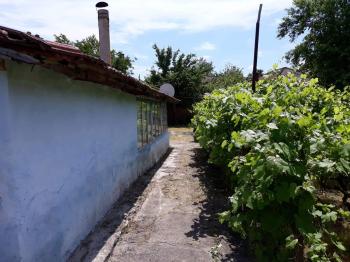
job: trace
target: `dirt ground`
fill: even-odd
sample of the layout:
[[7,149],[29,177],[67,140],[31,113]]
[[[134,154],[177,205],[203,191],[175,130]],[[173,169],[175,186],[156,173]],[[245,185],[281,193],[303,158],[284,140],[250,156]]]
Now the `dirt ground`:
[[226,261],[249,261],[240,239],[232,235],[226,227],[218,223],[217,214],[225,209],[228,204],[226,191],[217,178],[219,171],[207,164],[205,152],[193,140],[191,129],[185,128],[170,129],[171,137],[171,147],[161,163],[145,174],[141,176],[119,200],[96,228],[81,244],[71,256],[70,261]]

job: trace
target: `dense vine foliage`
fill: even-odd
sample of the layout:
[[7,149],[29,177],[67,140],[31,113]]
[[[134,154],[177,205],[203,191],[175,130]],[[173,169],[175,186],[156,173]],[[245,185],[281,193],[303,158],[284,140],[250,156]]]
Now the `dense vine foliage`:
[[[346,248],[333,229],[337,224],[350,218],[347,199],[350,169],[350,94],[348,90],[343,91],[328,89],[319,86],[317,79],[308,80],[304,74],[300,78],[290,75],[259,81],[256,94],[251,93],[249,83],[242,83],[226,89],[215,90],[194,107],[195,116],[192,121],[197,139],[203,148],[210,152],[210,161],[215,164],[228,167],[231,175],[233,194],[230,199],[231,209],[220,215],[221,220],[227,222],[232,229],[248,239],[250,246],[259,260],[285,261],[292,259],[303,262],[305,258],[312,261],[341,261]],[[325,188],[337,189],[343,193],[342,202],[338,205],[320,200],[318,193]]]

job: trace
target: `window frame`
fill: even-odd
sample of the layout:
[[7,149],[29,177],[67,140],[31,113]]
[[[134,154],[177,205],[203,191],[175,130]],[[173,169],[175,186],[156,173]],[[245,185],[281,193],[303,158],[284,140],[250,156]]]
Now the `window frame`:
[[150,144],[163,134],[167,132],[167,110],[166,102],[162,101],[155,100],[142,97],[137,97],[137,146],[139,150]]

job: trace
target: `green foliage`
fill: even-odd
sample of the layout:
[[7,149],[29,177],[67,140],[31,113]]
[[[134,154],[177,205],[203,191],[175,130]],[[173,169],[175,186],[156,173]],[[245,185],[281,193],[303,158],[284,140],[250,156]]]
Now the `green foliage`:
[[69,40],[67,36],[63,34],[58,34],[60,35],[54,35],[55,39],[56,42],[70,45],[71,45],[75,44]]
[[132,59],[128,56],[126,55],[122,52],[117,52],[114,50],[112,50],[111,53],[112,67],[128,75],[132,75],[133,73],[133,63],[137,60],[136,58]]
[[[257,69],[257,76],[259,80],[261,77],[263,77],[264,73],[265,72],[261,69]],[[247,81],[252,81],[252,73],[249,73],[246,78]]]
[[[79,40],[74,42],[69,40],[67,36],[63,34],[54,35],[56,42],[75,46],[80,49],[80,51],[90,56],[99,57],[99,41],[94,34],[87,37],[79,41]],[[112,67],[120,71],[125,74],[132,75],[133,73],[133,63],[137,58],[133,59],[123,53],[123,52],[112,50],[111,53]]]
[[200,100],[205,92],[204,86],[203,84],[206,78],[210,75],[213,70],[212,64],[201,58],[197,58],[194,54],[187,54],[182,53],[178,50],[174,51],[171,47],[161,49],[156,45],[153,46],[156,56],[156,60],[155,64],[156,68],[152,68],[150,74],[145,81],[154,86],[158,87],[164,83],[171,83],[175,89],[175,96],[181,100],[183,105],[190,106],[195,102]]
[[318,77],[323,85],[329,86],[334,83],[338,88],[342,88],[350,83],[350,44],[349,46],[350,32],[349,28],[350,22],[350,4],[348,0],[294,0],[294,6],[287,10],[288,14],[282,21],[279,26],[278,33],[278,38],[289,37],[290,41],[294,42],[298,37],[302,37],[302,41],[292,50],[286,56],[287,60],[303,70],[308,72],[314,77]]
[[218,73],[216,73],[212,76],[210,78],[205,86],[206,92],[210,92],[219,87],[221,88],[225,88],[244,81],[244,76],[242,70],[242,69],[232,65],[227,65],[223,71]]
[[233,194],[230,199],[231,209],[221,214],[221,222],[227,222],[232,229],[248,239],[259,261],[285,261],[292,259],[303,262],[305,253],[310,261],[338,261],[345,248],[331,228],[350,213],[336,206],[323,204],[317,197],[317,190],[329,182],[344,179],[349,186],[350,162],[350,94],[347,90],[343,91],[326,89],[319,85],[317,79],[307,80],[305,74],[300,79],[290,74],[286,77],[280,76],[275,78],[258,81],[257,92],[252,95],[250,83],[241,83],[228,88],[215,90],[194,107],[195,116],[192,120],[197,140],[210,154],[210,161],[215,164],[228,167],[231,172]]
[[95,35],[91,35],[79,41],[79,40],[74,43],[75,46],[79,48],[82,52],[91,56],[99,57],[99,42]]

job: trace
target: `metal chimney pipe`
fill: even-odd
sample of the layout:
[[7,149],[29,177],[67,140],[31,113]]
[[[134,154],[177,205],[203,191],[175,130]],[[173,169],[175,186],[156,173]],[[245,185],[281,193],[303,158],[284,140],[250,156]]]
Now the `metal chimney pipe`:
[[[110,40],[109,23],[109,13],[107,9],[98,9],[98,17],[99,37],[99,45],[100,43],[99,49],[100,57],[105,63],[111,64]],[[102,7],[106,7],[109,5],[108,4],[104,2],[100,2],[96,4],[96,8]]]

